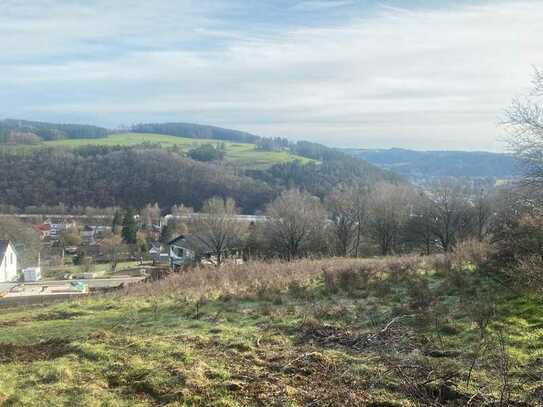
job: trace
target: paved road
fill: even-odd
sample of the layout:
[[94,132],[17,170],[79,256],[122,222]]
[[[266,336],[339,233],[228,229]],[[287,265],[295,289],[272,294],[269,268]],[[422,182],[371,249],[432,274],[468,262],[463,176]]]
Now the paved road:
[[91,288],[102,288],[113,287],[117,286],[122,283],[130,284],[139,282],[144,280],[147,277],[133,277],[128,276],[124,277],[101,278],[89,279],[83,279],[61,280],[43,280],[35,282],[26,282],[23,284],[28,285],[49,286],[64,285],[68,284],[72,282],[80,282],[85,283]]
[[81,282],[86,284],[90,288],[105,288],[116,287],[123,283],[126,285],[137,283],[143,281],[146,277],[131,277],[127,276],[125,277],[120,277],[96,279],[65,280],[45,280],[34,282],[0,283],[0,293],[9,291],[13,288],[20,285],[28,286],[34,288],[48,286],[46,287],[62,286],[66,286],[73,282]]

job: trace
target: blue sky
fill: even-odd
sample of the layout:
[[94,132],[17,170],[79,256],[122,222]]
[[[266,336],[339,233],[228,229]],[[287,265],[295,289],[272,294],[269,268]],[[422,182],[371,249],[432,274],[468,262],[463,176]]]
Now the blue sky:
[[334,146],[501,150],[504,131],[497,125],[510,100],[528,90],[533,65],[543,65],[541,49],[543,2],[527,0],[500,1],[374,0],[246,0],[154,1],[122,0],[1,0],[0,9],[0,116],[66,122],[85,122],[113,126],[152,121],[181,121],[211,124],[254,132],[260,135],[312,140]]

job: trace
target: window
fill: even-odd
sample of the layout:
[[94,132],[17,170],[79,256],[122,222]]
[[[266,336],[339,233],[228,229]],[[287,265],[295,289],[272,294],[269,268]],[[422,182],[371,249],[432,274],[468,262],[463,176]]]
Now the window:
[[184,249],[179,247],[174,247],[174,251],[173,249],[175,256],[176,256],[180,258],[184,257]]
[[10,253],[10,265],[13,265],[14,263],[13,257],[13,253]]

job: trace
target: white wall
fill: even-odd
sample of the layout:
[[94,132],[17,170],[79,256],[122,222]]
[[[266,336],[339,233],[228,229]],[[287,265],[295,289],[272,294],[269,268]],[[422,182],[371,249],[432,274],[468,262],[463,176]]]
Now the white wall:
[[15,253],[11,244],[9,244],[7,248],[3,259],[0,259],[1,262],[0,267],[0,282],[9,282],[13,281],[17,279],[17,257]]

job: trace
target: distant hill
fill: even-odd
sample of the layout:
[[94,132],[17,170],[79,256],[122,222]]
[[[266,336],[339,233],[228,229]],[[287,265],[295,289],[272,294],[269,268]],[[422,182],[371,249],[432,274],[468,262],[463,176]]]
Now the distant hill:
[[519,164],[512,155],[484,152],[446,151],[421,151],[393,148],[391,149],[340,149],[345,153],[365,160],[384,169],[390,170],[398,174],[413,180],[424,179],[435,177],[481,177],[510,178],[520,175],[520,169]]
[[[115,205],[141,207],[148,203],[158,202],[163,209],[179,203],[198,209],[206,199],[217,195],[233,197],[246,214],[264,209],[267,203],[286,188],[298,187],[324,199],[339,183],[352,184],[362,182],[370,184],[381,181],[404,182],[401,177],[358,158],[319,144],[305,141],[291,142],[283,138],[265,138],[239,131],[185,123],[145,124],[134,126],[131,132],[118,132],[94,126],[61,124],[14,120],[5,120],[0,122],[4,137],[0,139],[0,190],[7,192],[0,197],[0,204],[20,209],[42,205],[52,206],[62,203],[69,207],[95,206],[100,207]],[[190,153],[193,149],[209,143],[222,152],[220,160],[195,161]]]
[[109,133],[108,129],[92,125],[70,124],[62,124],[23,120],[13,119],[0,120],[0,143],[25,144],[30,144],[41,141],[48,140],[71,139],[75,138],[79,139],[96,138],[104,137]]
[[[29,144],[33,142],[66,139],[102,138],[109,134],[119,131],[97,126],[81,124],[65,124],[13,119],[8,119],[0,120],[0,143]],[[246,132],[213,126],[188,123],[143,123],[131,126],[129,130],[134,133],[153,133],[178,137],[200,139],[214,139],[228,141],[250,143],[256,143],[263,138]]]
[[220,140],[250,143],[255,143],[261,139],[259,136],[246,132],[218,127],[214,126],[189,123],[149,123],[145,124],[139,124],[132,126],[130,130],[135,133],[154,133],[179,137],[203,139],[216,139]]

